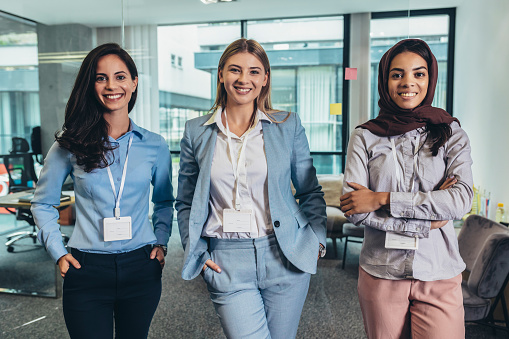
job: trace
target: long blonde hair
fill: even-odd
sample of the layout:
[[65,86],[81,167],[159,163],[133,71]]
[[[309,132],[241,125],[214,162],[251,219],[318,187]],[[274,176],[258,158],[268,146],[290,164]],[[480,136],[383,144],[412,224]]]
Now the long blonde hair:
[[219,74],[224,67],[228,59],[234,55],[240,53],[250,53],[259,59],[267,75],[267,81],[266,85],[262,87],[261,91],[255,102],[252,120],[252,124],[254,121],[255,113],[259,108],[272,121],[277,123],[286,121],[290,114],[282,121],[278,121],[273,118],[272,114],[281,111],[273,109],[270,96],[271,94],[271,76],[269,59],[264,49],[256,40],[242,38],[233,42],[226,48],[221,57],[218,65],[217,86],[215,103],[209,112],[216,112],[219,107],[225,108],[227,103],[227,93],[223,84],[220,80]]

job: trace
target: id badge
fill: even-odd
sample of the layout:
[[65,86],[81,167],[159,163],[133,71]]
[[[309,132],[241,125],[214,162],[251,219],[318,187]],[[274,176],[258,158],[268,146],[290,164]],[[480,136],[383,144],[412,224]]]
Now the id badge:
[[252,209],[243,209],[239,210],[231,209],[223,209],[223,232],[251,232],[251,223]]
[[109,241],[128,240],[132,238],[132,232],[131,217],[129,216],[127,217],[121,217],[118,219],[114,217],[108,218],[103,218],[104,234],[104,241]]
[[397,249],[418,250],[418,244],[419,238],[398,234],[391,232],[386,232],[385,248],[392,249]]

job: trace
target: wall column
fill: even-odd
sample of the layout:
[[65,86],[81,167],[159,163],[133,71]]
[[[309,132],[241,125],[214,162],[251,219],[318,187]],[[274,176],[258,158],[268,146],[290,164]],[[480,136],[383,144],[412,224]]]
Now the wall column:
[[72,89],[78,71],[84,57],[92,48],[92,29],[86,26],[78,24],[58,25],[50,26],[37,24],[39,60],[39,90],[41,122],[41,134],[43,155],[45,156],[53,143],[55,131],[61,130],[64,121],[66,104]]
[[357,68],[357,80],[353,80],[349,81],[350,86],[349,117],[349,127],[350,133],[354,130],[356,126],[365,122],[370,119],[370,101],[371,95],[370,90],[371,86],[370,81],[370,27],[371,13],[357,13],[351,14],[350,59],[350,65],[345,65],[345,67]]

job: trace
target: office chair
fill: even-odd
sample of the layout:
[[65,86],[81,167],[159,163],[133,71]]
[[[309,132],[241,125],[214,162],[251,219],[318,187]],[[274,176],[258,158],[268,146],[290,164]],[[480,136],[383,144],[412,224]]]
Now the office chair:
[[[33,155],[27,152],[27,147],[28,143],[25,139],[19,138],[13,138],[13,146],[10,154],[2,156],[4,164],[7,170],[9,181],[9,193],[14,193],[24,191],[28,194],[32,193],[38,178],[35,173]],[[8,252],[14,252],[13,244],[21,239],[32,238],[34,245],[37,241],[37,231],[33,217],[29,208],[18,208],[14,209],[6,208],[10,213],[16,215],[16,219],[25,221],[32,226],[32,230],[16,232],[8,235],[6,244]]]
[[[26,191],[28,195],[33,194],[34,188],[37,182],[37,178],[34,166],[34,156],[36,157],[42,153],[40,145],[40,128],[34,127],[31,140],[33,152],[29,152],[29,145],[25,138],[12,137],[12,144],[11,153],[2,156],[5,167],[6,167],[9,179],[9,193],[13,193]],[[34,244],[37,243],[37,228],[33,216],[29,207],[28,208],[6,209],[12,214],[16,215],[16,219],[25,221],[32,227],[32,231],[22,231],[13,233],[8,235],[6,244],[8,253],[14,251],[13,243],[26,238],[32,238]],[[69,240],[68,236],[62,233],[62,237],[65,244]]]
[[32,152],[37,162],[42,165],[43,163],[42,151],[41,132],[41,126],[37,126],[32,128],[31,141]]

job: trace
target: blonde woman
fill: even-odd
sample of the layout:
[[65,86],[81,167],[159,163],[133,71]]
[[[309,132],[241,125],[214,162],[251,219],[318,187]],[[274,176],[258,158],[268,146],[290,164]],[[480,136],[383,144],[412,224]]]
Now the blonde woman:
[[[202,273],[227,338],[294,338],[309,285],[310,275],[316,272],[317,258],[323,251],[326,241],[325,201],[317,180],[304,130],[297,114],[272,110],[270,99],[270,66],[266,53],[255,40],[239,39],[228,46],[219,60],[216,101],[211,114],[188,121],[181,144],[181,157],[177,200],[178,222],[185,254],[182,276],[187,281]],[[297,191],[292,195],[291,182]]]

